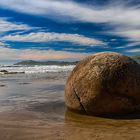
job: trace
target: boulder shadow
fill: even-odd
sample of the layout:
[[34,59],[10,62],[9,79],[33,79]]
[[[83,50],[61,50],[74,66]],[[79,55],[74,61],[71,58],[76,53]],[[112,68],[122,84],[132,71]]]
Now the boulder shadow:
[[98,118],[101,119],[107,119],[122,120],[134,120],[139,119],[140,121],[140,110],[134,111],[130,113],[128,113],[121,115],[88,115],[83,112],[79,112],[71,110],[67,108],[65,112],[65,116],[66,118],[70,118],[75,117],[72,119],[76,119],[76,117],[81,118],[89,119],[87,118],[92,119]]

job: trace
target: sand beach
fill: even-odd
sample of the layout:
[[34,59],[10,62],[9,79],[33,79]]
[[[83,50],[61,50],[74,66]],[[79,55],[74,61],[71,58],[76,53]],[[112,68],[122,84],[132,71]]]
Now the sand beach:
[[69,111],[65,108],[64,97],[64,86],[67,78],[70,72],[47,72],[49,73],[35,74],[25,74],[5,75],[1,75],[0,80],[0,139],[3,140],[73,140],[113,140],[131,140],[131,139],[135,140],[140,138],[140,114],[135,114],[127,118],[120,118],[112,119],[107,118],[91,117],[77,114]]

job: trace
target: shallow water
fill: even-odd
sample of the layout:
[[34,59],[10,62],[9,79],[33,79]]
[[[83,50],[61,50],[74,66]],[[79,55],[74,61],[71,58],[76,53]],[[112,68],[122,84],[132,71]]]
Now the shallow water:
[[64,101],[64,85],[69,74],[68,72],[61,72],[57,73],[32,74],[6,75],[0,77],[0,95],[0,140],[62,140],[92,140],[96,139],[103,140],[129,140],[133,139],[140,140],[140,117],[139,113],[128,116],[124,118],[111,119],[107,118],[91,117],[77,114],[69,111],[65,108]]

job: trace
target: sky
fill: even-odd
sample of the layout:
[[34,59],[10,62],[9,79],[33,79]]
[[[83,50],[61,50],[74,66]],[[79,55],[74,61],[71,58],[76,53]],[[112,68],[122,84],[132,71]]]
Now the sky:
[[121,53],[127,55],[140,55],[140,0],[73,0],[0,0],[0,63],[14,62],[24,60],[39,60],[37,61],[52,60],[71,61],[80,60],[89,55],[93,53],[105,51],[111,51]]

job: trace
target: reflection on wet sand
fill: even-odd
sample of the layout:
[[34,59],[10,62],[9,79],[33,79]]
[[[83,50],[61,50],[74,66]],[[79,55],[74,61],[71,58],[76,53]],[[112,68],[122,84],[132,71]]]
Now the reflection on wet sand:
[[[63,93],[64,95],[64,84],[66,80],[68,73],[48,73],[45,75],[31,75],[33,76],[24,75],[1,77],[0,82],[6,85],[5,87],[0,87],[0,140],[73,140],[110,140],[121,140],[140,139],[140,113],[135,113],[123,118],[114,118],[114,119],[85,116],[86,115],[80,115],[67,110],[65,107]],[[22,83],[31,83],[29,84],[20,84]]]
[[[84,139],[84,137],[90,139],[114,139],[139,139],[140,137],[140,113],[136,113],[132,114],[128,117],[128,116],[121,117],[116,119],[95,117],[80,115],[67,110],[65,116],[65,124],[67,125],[67,129],[70,129],[69,131],[72,134],[68,137],[72,139],[74,139],[72,138],[80,139],[80,136]],[[73,128],[71,129],[69,128]],[[79,133],[80,135],[78,135]]]

